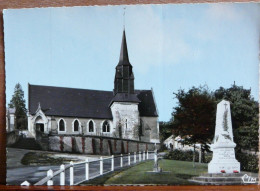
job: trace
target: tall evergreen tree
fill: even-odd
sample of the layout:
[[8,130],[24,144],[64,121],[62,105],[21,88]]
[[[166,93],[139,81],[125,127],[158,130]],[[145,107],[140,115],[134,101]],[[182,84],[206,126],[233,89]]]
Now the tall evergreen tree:
[[22,130],[27,129],[27,119],[25,102],[24,95],[24,90],[23,92],[22,87],[18,82],[15,86],[14,91],[14,93],[10,102],[8,105],[9,108],[15,108],[15,128]]
[[245,89],[241,86],[238,86],[234,84],[230,88],[224,89],[226,88],[221,87],[215,91],[215,97],[218,102],[224,99],[231,102],[231,113],[233,132],[234,136],[234,140],[237,145],[236,150],[240,152],[242,148],[243,149],[248,150],[249,148],[255,150],[253,151],[258,151],[258,135],[259,137],[258,128],[259,127],[258,122],[259,108],[258,103],[251,95],[251,89]]

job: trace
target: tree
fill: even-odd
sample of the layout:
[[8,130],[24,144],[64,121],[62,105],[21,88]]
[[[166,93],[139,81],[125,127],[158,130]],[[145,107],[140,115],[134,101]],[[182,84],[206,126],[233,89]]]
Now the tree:
[[14,93],[10,102],[8,105],[9,108],[15,108],[15,127],[18,129],[22,130],[27,129],[27,119],[25,101],[24,97],[24,93],[22,89],[22,87],[18,82],[15,86],[14,91]]
[[234,137],[234,142],[237,144],[236,149],[239,153],[243,149],[248,150],[248,148],[258,151],[258,117],[259,111],[258,102],[254,100],[254,99],[251,95],[251,89],[245,89],[241,86],[238,86],[234,84],[230,88],[224,89],[226,88],[221,87],[215,91],[214,96],[218,102],[224,99],[231,103],[231,111],[232,125]]
[[172,130],[171,126],[169,122],[161,122],[163,121],[159,122],[159,132],[160,146],[160,150],[162,150],[162,151],[167,149],[165,145],[164,146],[164,141],[169,137],[172,135]]
[[[258,103],[251,95],[251,89],[245,89],[241,86],[233,85],[229,88],[225,88],[221,87],[213,92],[209,92],[208,88],[202,87],[197,88],[193,87],[187,92],[181,89],[176,93],[174,93],[178,101],[178,105],[174,109],[170,123],[174,133],[177,137],[179,135],[184,139],[183,144],[187,144],[191,145],[197,143],[201,143],[203,146],[203,150],[208,150],[207,143],[211,143],[214,135],[216,114],[216,106],[220,101],[224,99],[230,102],[231,110],[232,125],[234,137],[234,142],[237,144],[236,149],[238,153],[243,150],[253,149],[256,153],[258,150],[258,120],[259,108]],[[226,115],[224,112],[224,123],[226,123]],[[228,125],[224,124],[224,127]]]
[[174,110],[172,114],[171,125],[174,135],[181,136],[183,140],[183,144],[194,145],[198,143],[202,144],[202,150],[209,150],[208,144],[212,141],[214,134],[216,103],[214,99],[213,93],[210,92],[207,87],[200,86],[199,88],[193,87],[188,91],[186,93],[182,88],[176,93],[174,94],[178,101],[178,106],[174,107]]
[[171,126],[169,122],[161,122],[163,121],[159,122],[159,129],[160,135],[159,134],[160,139],[160,142],[163,144],[164,139],[165,140],[172,135],[172,130]]

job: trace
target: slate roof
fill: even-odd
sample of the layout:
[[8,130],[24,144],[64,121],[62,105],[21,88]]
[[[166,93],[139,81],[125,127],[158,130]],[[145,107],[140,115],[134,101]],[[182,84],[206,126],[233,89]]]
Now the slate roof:
[[[31,114],[35,113],[38,107],[39,102],[43,111],[44,110],[45,114],[49,116],[59,116],[67,117],[88,118],[112,119],[112,114],[109,106],[114,96],[112,91],[104,91],[96,90],[80,89],[48,86],[32,85],[29,84],[28,87],[29,106],[28,107]],[[140,116],[158,116],[155,103],[152,92],[151,90],[135,90],[138,100],[140,100],[139,107]]]
[[142,102],[138,99],[137,94],[120,93],[117,93],[112,99],[110,105],[114,102],[132,102],[137,103]]
[[135,94],[136,93],[139,100],[141,101],[138,106],[139,111],[141,116],[158,116],[156,105],[153,94],[152,90],[135,90]]

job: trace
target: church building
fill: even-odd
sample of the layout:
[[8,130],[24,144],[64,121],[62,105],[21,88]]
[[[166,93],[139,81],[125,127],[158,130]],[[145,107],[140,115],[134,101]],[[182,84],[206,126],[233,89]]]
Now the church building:
[[114,87],[113,91],[108,91],[70,88],[47,86],[28,84],[28,130],[32,137],[37,137],[37,134],[52,135],[77,136],[113,137],[113,138],[139,141],[151,143],[159,143],[159,132],[158,113],[154,96],[152,89],[144,90],[136,90],[134,85],[135,79],[132,65],[129,61],[125,31],[123,33],[119,62],[115,69]]

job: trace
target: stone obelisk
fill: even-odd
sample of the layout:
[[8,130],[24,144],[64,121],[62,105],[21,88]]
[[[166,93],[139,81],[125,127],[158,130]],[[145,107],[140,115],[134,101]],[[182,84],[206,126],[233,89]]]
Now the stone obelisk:
[[208,165],[208,173],[233,173],[240,172],[240,163],[236,160],[235,155],[235,151],[234,149],[236,145],[233,140],[232,124],[231,119],[231,115],[230,104],[227,100],[222,100],[217,106],[216,124],[215,129],[215,135],[213,140],[213,144],[211,145],[211,149],[213,152],[213,157],[211,161]]

